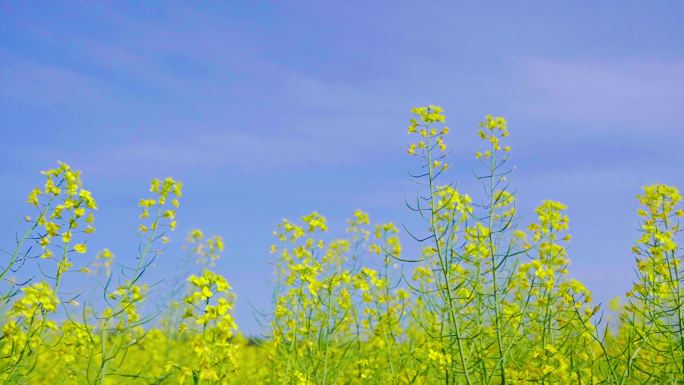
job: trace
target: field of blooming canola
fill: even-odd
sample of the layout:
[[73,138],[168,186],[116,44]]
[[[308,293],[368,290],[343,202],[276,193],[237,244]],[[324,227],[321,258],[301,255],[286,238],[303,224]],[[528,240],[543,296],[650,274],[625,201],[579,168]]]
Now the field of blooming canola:
[[[146,310],[152,295],[145,277],[153,262],[166,248],[182,195],[182,184],[170,178],[151,181],[148,196],[140,200],[139,253],[134,266],[114,269],[112,252],[106,249],[94,253],[86,247],[94,229],[95,198],[82,185],[80,173],[63,164],[44,172],[45,185],[30,192],[27,202],[32,208],[16,243],[2,259],[2,328],[0,340],[0,377],[3,384],[278,384],[287,385],[398,384],[496,385],[519,384],[684,384],[684,303],[682,251],[676,240],[684,212],[677,207],[682,198],[677,189],[663,184],[644,187],[637,214],[642,236],[634,242],[635,276],[632,289],[609,309],[600,309],[583,283],[568,277],[569,260],[564,246],[570,239],[564,204],[546,200],[538,206],[534,223],[522,226],[516,216],[516,198],[508,188],[510,148],[504,143],[509,133],[505,119],[488,115],[477,132],[484,146],[476,155],[483,168],[477,172],[484,191],[477,198],[458,190],[445,180],[448,130],[441,107],[414,108],[408,131],[413,141],[407,152],[418,161],[413,176],[422,188],[411,208],[425,223],[420,233],[405,233],[392,223],[372,224],[367,213],[354,211],[344,237],[329,240],[326,219],[316,212],[278,225],[271,251],[276,261],[270,329],[266,338],[249,340],[240,334],[231,314],[235,297],[228,282],[212,269],[224,248],[223,239],[195,230],[188,235],[185,250],[196,259],[202,273],[183,278],[185,291],[164,294],[169,305],[159,314]],[[97,276],[103,301],[88,302],[66,292],[64,278],[66,274]],[[15,278],[30,265],[37,265],[42,273],[29,281]],[[402,241],[419,243],[419,255],[402,254]]]

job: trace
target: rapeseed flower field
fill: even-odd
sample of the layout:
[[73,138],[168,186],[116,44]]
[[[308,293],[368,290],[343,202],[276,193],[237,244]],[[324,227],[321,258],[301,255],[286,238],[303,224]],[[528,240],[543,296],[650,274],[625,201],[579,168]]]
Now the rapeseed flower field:
[[[369,214],[359,210],[351,213],[345,234],[329,237],[326,218],[315,211],[296,220],[283,220],[274,231],[273,253],[275,274],[267,336],[256,339],[242,335],[232,315],[236,294],[214,265],[225,248],[222,238],[194,230],[187,237],[185,248],[202,267],[202,274],[184,277],[185,287],[174,293],[152,292],[147,276],[155,260],[162,257],[176,224],[176,212],[181,209],[183,184],[171,178],[151,180],[148,193],[140,199],[140,222],[131,225],[141,240],[135,265],[118,268],[111,250],[89,250],[87,241],[95,233],[96,199],[84,186],[81,174],[64,163],[44,172],[45,183],[29,192],[23,231],[2,261],[0,378],[3,384],[264,384],[297,385],[390,384],[394,385],[615,384],[684,384],[684,256],[677,240],[684,211],[679,206],[682,196],[674,186],[647,185],[639,195],[634,222],[642,231],[633,248],[635,274],[631,291],[605,309],[597,305],[585,285],[569,276],[569,221],[564,204],[549,200],[539,203],[533,223],[522,223],[516,209],[516,197],[509,184],[511,174],[508,121],[501,117],[487,116],[476,131],[483,145],[473,153],[482,166],[475,174],[483,189],[473,192],[461,191],[442,174],[450,165],[446,118],[440,106],[414,107],[408,128],[411,141],[406,152],[417,161],[411,175],[421,190],[408,206],[423,222],[420,232],[412,233],[395,223],[373,223]],[[102,301],[88,302],[64,289],[64,274],[98,276]],[[156,296],[168,296],[168,306],[161,312],[150,312],[146,306]],[[42,274],[19,281],[20,271],[36,265]],[[416,242],[420,251],[417,256],[403,251],[402,242]],[[367,262],[371,256],[383,262],[378,269]]]

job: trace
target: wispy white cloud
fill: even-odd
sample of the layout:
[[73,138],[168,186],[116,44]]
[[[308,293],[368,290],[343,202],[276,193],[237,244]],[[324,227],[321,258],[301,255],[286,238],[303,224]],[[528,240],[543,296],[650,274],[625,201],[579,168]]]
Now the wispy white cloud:
[[265,173],[299,170],[332,166],[343,166],[356,165],[386,156],[387,148],[378,148],[374,142],[358,141],[358,138],[340,133],[287,130],[280,132],[261,133],[242,130],[229,130],[218,132],[212,130],[207,132],[189,132],[182,137],[169,140],[161,137],[157,140],[141,141],[102,148],[94,152],[83,154],[90,159],[89,165],[90,171],[112,173],[113,169],[127,174],[135,170],[141,170],[141,166],[153,169],[175,169],[227,170],[238,173]]
[[3,85],[0,89],[0,96],[12,100],[29,105],[39,105],[54,106],[58,104],[74,104],[86,102],[93,103],[102,100],[101,84],[95,79],[82,73],[58,66],[41,64],[7,55],[0,55],[0,81]]
[[684,111],[681,107],[681,102],[684,98],[684,58],[666,59],[643,59],[605,61],[587,60],[562,61],[558,60],[525,60],[520,65],[520,97],[517,107],[531,115],[562,120],[580,122],[591,122],[605,125],[648,124],[654,130],[658,129],[657,124],[673,126],[679,124],[684,117]]

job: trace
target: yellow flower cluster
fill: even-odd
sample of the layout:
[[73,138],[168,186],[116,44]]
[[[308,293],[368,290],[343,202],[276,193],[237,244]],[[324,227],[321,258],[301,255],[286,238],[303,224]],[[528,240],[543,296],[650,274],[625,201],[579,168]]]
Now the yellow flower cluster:
[[191,231],[186,240],[188,246],[196,257],[196,262],[201,265],[205,265],[211,267],[215,266],[216,261],[220,258],[220,253],[222,253],[224,249],[224,242],[222,236],[215,235],[206,239],[204,234],[200,229],[195,229]]
[[[59,167],[41,172],[45,177],[45,182],[43,188],[35,188],[29,194],[27,202],[38,209],[38,214],[34,220],[30,215],[25,218],[32,225],[29,231],[38,242],[41,248],[40,258],[56,261],[55,287],[59,286],[62,276],[74,266],[69,255],[71,251],[80,254],[86,253],[87,249],[85,238],[96,230],[93,226],[94,218],[93,211],[97,209],[97,205],[90,191],[83,189],[80,172],[74,170],[67,164],[60,162]],[[55,244],[54,239],[61,241]],[[14,258],[9,265],[15,263]]]
[[59,303],[51,287],[45,282],[40,282],[26,287],[22,289],[23,296],[14,303],[10,314],[27,318],[31,318],[38,312],[51,313],[56,311],[57,306]]
[[[176,211],[179,206],[179,199],[182,195],[182,183],[175,180],[169,177],[162,181],[156,178],[151,181],[149,191],[155,194],[155,198],[141,199],[139,205],[142,209],[140,216],[141,220],[150,217],[150,210],[155,209],[155,215],[152,220],[150,225],[140,224],[139,229],[140,233],[146,233],[149,231],[157,231],[161,218],[167,219],[168,224],[166,224],[171,231],[175,230],[177,223],[175,219]],[[171,208],[168,208],[168,199],[171,198]]]
[[143,299],[148,287],[135,284],[130,280],[125,283],[126,284],[119,287],[108,295],[109,299],[117,301],[119,310],[120,311],[114,310],[110,307],[106,308],[103,314],[103,318],[110,318],[115,315],[125,315],[125,320],[123,320],[118,324],[118,328],[123,329],[124,325],[134,323],[140,320],[140,316],[138,312],[137,306]]
[[510,152],[511,150],[510,146],[501,147],[501,139],[510,135],[507,126],[507,121],[502,117],[494,117],[491,115],[487,115],[486,120],[480,123],[480,128],[478,131],[478,136],[482,139],[487,141],[491,144],[490,148],[483,152],[477,152],[475,155],[479,160],[480,158],[489,159],[493,156],[494,152],[503,150],[505,152]]
[[231,288],[225,278],[209,270],[205,270],[201,276],[192,275],[187,279],[191,286],[191,293],[184,298],[186,306],[183,318],[192,320],[192,324],[180,323],[179,335],[191,338],[193,358],[190,363],[183,365],[172,362],[167,363],[168,368],[177,370],[179,383],[184,383],[189,378],[194,378],[196,383],[207,383],[212,384],[229,383],[231,374],[235,372],[239,346],[232,341],[237,326],[231,313],[234,305],[235,295],[231,292]]
[[416,142],[410,144],[407,151],[409,155],[422,155],[427,163],[427,166],[432,170],[443,171],[448,168],[448,164],[443,162],[444,154],[437,156],[432,156],[432,150],[437,149],[442,153],[446,151],[447,147],[444,141],[444,136],[449,133],[449,128],[445,126],[438,128],[433,126],[434,123],[444,123],[445,117],[442,113],[443,109],[439,106],[432,106],[412,108],[412,113],[416,116],[411,121],[408,129],[408,133],[417,135],[421,138]]

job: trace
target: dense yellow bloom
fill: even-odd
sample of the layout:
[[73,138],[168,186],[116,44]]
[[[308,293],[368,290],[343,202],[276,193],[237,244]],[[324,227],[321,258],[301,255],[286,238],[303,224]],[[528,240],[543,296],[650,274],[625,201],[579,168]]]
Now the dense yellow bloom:
[[[625,298],[612,300],[607,314],[593,302],[591,290],[571,275],[567,206],[547,199],[536,208],[534,223],[522,228],[515,194],[507,188],[509,173],[503,170],[511,148],[502,143],[509,133],[506,119],[488,115],[475,132],[486,146],[476,154],[486,171],[477,173],[483,194],[470,195],[445,178],[448,130],[443,108],[432,106],[414,108],[407,132],[415,139],[407,148],[419,163],[419,172],[412,174],[422,190],[411,209],[418,214],[418,225],[402,227],[389,222],[374,224],[366,212],[355,210],[341,238],[331,235],[326,217],[315,211],[294,221],[284,219],[274,231],[275,243],[270,248],[274,269],[272,309],[264,311],[264,338],[247,339],[239,333],[233,314],[236,297],[228,281],[212,268],[225,248],[224,238],[195,229],[188,233],[184,248],[187,259],[199,262],[168,282],[150,281],[147,275],[159,255],[170,246],[167,230],[174,230],[183,186],[172,178],[151,180],[148,196],[140,200],[139,247],[134,266],[115,267],[110,249],[72,259],[74,254],[86,254],[88,237],[93,231],[95,200],[83,186],[80,173],[64,163],[44,172],[45,182],[28,193],[27,202],[35,213],[25,218],[28,230],[3,267],[5,312],[0,327],[0,382],[8,384],[145,384],[410,385],[465,384],[471,385],[678,384],[683,377],[684,364],[684,251],[679,245],[682,196],[676,188],[665,185],[647,185],[638,197],[639,236],[633,247],[637,279]],[[97,274],[98,293],[75,293],[62,279],[84,273]],[[35,263],[45,278],[24,280],[23,266]]]

